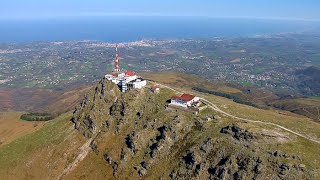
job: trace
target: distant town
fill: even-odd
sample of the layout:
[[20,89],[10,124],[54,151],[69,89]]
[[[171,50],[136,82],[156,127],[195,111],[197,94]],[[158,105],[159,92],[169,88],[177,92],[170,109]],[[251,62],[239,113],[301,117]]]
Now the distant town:
[[[299,92],[301,77],[296,74],[297,71],[312,65],[319,65],[320,53],[320,37],[297,34],[286,34],[248,38],[228,38],[192,39],[151,40],[123,43],[118,43],[121,53],[120,60],[124,69],[130,69],[135,72],[176,71],[190,73],[202,76],[209,80],[233,82],[246,86],[255,86],[267,89],[294,92]],[[115,43],[92,41],[68,41],[66,42],[45,42],[23,43],[0,44],[0,87],[11,88],[49,88],[58,89],[73,85],[91,83],[101,78],[105,73],[113,69]]]

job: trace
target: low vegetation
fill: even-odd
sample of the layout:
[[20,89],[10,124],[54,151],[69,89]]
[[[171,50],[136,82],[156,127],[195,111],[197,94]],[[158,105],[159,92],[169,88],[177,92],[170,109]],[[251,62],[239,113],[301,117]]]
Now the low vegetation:
[[257,107],[256,105],[250,102],[246,101],[243,100],[233,95],[225,93],[213,91],[198,87],[193,87],[192,90],[197,91],[201,93],[203,93],[212,94],[212,95],[224,97],[232,100],[237,103],[238,103],[251,106],[253,107]]
[[53,179],[61,174],[66,163],[74,158],[73,152],[77,150],[81,146],[85,139],[78,133],[74,131],[71,122],[70,124],[71,113],[67,113],[61,115],[55,119],[44,124],[37,131],[26,134],[17,138],[11,142],[0,147],[0,174],[2,179],[45,179],[49,177]]
[[[118,179],[137,179],[141,178],[152,179],[166,178],[179,179],[206,179],[214,177],[232,179],[243,178],[250,178],[260,179],[267,176],[272,179],[317,178],[311,171],[317,171],[317,160],[312,160],[316,155],[313,150],[320,146],[304,139],[300,139],[291,134],[285,133],[272,127],[243,123],[208,109],[197,115],[182,111],[165,109],[166,100],[176,93],[172,91],[162,87],[159,94],[152,94],[148,88],[140,91],[133,90],[124,94],[113,88],[113,84],[102,80],[98,84],[94,91],[90,92],[85,99],[77,108],[72,119],[77,129],[88,138],[93,138],[93,152],[72,172],[65,177],[88,178],[92,177]],[[284,150],[288,143],[291,147],[293,142],[297,143],[292,150]],[[312,149],[304,151],[300,144],[306,144]],[[100,163],[98,167],[96,163],[91,165],[87,161]],[[204,93],[211,97],[216,97],[209,93]],[[307,153],[300,156],[302,150]],[[221,98],[223,102],[230,100]],[[105,162],[101,161],[102,157]]]
[[73,110],[76,105],[82,100],[84,96],[91,88],[91,86],[78,86],[76,87],[66,87],[66,89],[57,90],[39,89],[0,89],[0,111],[9,111],[32,112],[41,112],[62,113]]
[[43,113],[31,112],[26,114],[21,115],[20,119],[27,121],[48,121],[53,119],[57,117],[58,116],[60,115],[58,114]]
[[190,91],[201,92],[212,95],[224,97],[230,99],[235,102],[263,109],[274,109],[282,111],[289,111],[282,114],[293,114],[293,113],[305,116],[312,119],[317,122],[319,122],[320,102],[317,98],[308,98],[289,96],[285,96],[282,94],[275,94],[270,91],[253,87],[246,87],[239,85],[221,82],[212,82],[198,76],[172,72],[167,72],[163,73],[144,73],[144,76],[151,80],[169,85],[176,88],[185,89]]
[[19,112],[0,112],[0,146],[6,145],[7,144],[13,141],[18,138],[34,132],[42,128],[42,126],[47,122],[34,122],[24,121],[20,119],[20,118],[23,113]]
[[[167,101],[176,92],[162,87],[159,93],[152,93],[149,88],[121,93],[115,85],[105,80],[101,80],[86,96],[73,113],[63,114],[53,120],[48,122],[39,130],[0,147],[0,175],[5,179],[33,179],[37,178],[64,179],[195,179],[219,178],[224,179],[297,179],[319,179],[320,175],[319,157],[316,155],[320,145],[289,133],[273,126],[248,123],[232,118],[208,108],[197,115],[183,111],[166,109]],[[286,116],[281,115],[274,111],[260,109],[233,102],[233,100],[207,93],[192,91],[193,85],[188,87],[176,87],[185,92],[190,92],[205,98],[227,112],[237,116],[262,121],[276,123],[298,132],[314,138],[320,138],[319,130],[320,125],[305,118]],[[83,150],[84,145],[89,143],[87,149]],[[235,91],[232,87],[227,90]],[[182,79],[179,83],[183,84]],[[81,160],[77,161],[79,156]]]

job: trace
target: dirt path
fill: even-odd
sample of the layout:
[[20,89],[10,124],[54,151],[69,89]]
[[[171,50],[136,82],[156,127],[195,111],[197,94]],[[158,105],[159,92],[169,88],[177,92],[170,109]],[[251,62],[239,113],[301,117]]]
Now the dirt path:
[[61,175],[58,178],[59,180],[62,179],[62,178],[73,170],[74,170],[77,165],[86,157],[90,150],[91,150],[90,145],[93,139],[92,137],[91,139],[90,139],[84,144],[83,145],[80,149],[79,153],[75,160],[71,163],[69,164],[67,168],[65,168]]
[[277,124],[269,122],[260,121],[254,120],[243,118],[238,117],[230,114],[224,111],[223,111],[215,105],[214,104],[210,102],[205,99],[201,98],[201,100],[207,103],[210,108],[216,111],[226,115],[233,118],[244,121],[254,123],[258,123],[262,124],[275,126],[281,129],[296,135],[303,138],[319,144],[320,144],[320,141],[313,139],[307,136],[301,134],[289,129]]
[[[241,120],[246,122],[262,124],[266,125],[270,125],[275,126],[283,130],[291,133],[308,140],[318,144],[320,144],[320,141],[309,137],[294,131],[280,125],[274,123],[261,121],[254,120],[243,118],[238,117],[228,113],[222,110],[216,106],[216,105],[209,101],[203,98],[199,98],[203,101],[208,104],[208,107],[227,116],[231,117],[235,119]],[[157,83],[158,84],[163,87],[167,88],[177,93],[183,93],[180,91],[165,85]]]

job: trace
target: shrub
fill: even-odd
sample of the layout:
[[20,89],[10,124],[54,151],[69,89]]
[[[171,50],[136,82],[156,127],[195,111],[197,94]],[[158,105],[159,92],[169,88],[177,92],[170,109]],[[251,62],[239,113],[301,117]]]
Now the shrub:
[[59,114],[42,113],[36,112],[32,112],[25,114],[21,115],[20,119],[27,121],[48,121],[53,119],[57,117]]

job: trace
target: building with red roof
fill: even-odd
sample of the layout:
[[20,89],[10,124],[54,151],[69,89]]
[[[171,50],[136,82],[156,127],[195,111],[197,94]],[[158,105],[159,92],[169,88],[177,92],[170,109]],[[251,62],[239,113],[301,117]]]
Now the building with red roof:
[[192,104],[198,103],[200,100],[200,98],[193,95],[184,93],[185,94],[183,94],[179,96],[172,96],[171,99],[171,105],[174,105],[184,107],[186,108],[191,107],[194,105]]
[[132,71],[128,70],[127,71],[121,70],[120,70],[118,54],[118,49],[116,46],[116,54],[115,67],[114,71],[110,74],[106,74],[105,77],[107,80],[112,82],[115,84],[117,84],[122,91],[122,92],[126,92],[129,88],[140,89],[141,89],[146,86],[147,82],[146,80],[139,76],[137,76],[137,74]]
[[132,71],[129,70],[125,71],[124,75],[125,74],[124,78],[126,82],[127,83],[128,83],[137,79],[139,77]]
[[128,70],[125,72],[125,76],[136,76],[136,74],[132,71]]
[[155,93],[160,91],[160,86],[159,85],[155,85],[151,87],[151,91]]

